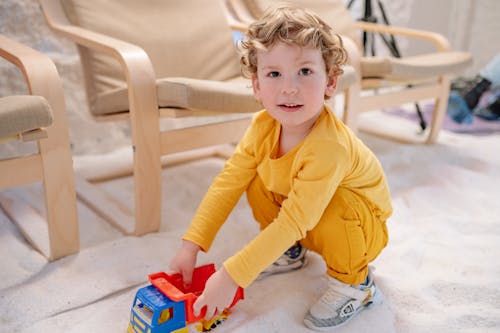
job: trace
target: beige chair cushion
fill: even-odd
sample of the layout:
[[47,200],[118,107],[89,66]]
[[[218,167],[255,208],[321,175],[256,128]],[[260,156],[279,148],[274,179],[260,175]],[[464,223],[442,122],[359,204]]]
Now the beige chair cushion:
[[[165,78],[157,80],[157,85],[158,103],[161,108],[174,108],[200,110],[227,113],[254,112],[262,108],[254,98],[250,81],[241,79],[239,82],[226,82],[185,78]],[[118,112],[128,111],[128,105],[127,90],[123,88],[111,91],[100,95],[96,100],[94,107],[94,114],[101,115]]]
[[[68,17],[73,24],[134,44],[145,50],[151,60],[157,79],[177,77],[186,77],[195,79],[225,81],[240,76],[239,57],[233,43],[232,33],[227,23],[221,3],[216,1],[184,0],[180,1],[148,0],[146,5],[145,1],[129,0],[111,1],[107,0],[62,0],[64,9]],[[102,103],[95,100],[110,93],[114,94],[113,90],[125,88],[126,84],[118,62],[105,55],[84,49],[80,49],[87,85],[87,92],[93,113],[102,113]]]
[[40,96],[24,95],[19,95],[15,96],[9,96],[0,98],[0,138],[5,138],[9,137],[33,130],[49,126],[52,124],[53,118],[51,109],[46,99]]
[[[228,82],[221,82],[215,81],[184,78],[166,78],[157,80],[158,105],[162,108],[173,108],[199,110],[210,111],[222,113],[230,113],[253,112],[262,108],[260,104],[255,100],[250,81],[242,78],[233,80]],[[124,88],[113,90],[100,95],[96,100],[94,107],[94,114],[98,115],[102,115],[127,111],[128,105],[127,90]],[[337,84],[337,91],[341,91],[345,89],[356,81],[356,74],[354,69],[349,66],[344,66],[344,71]]]
[[452,73],[461,71],[472,64],[472,57],[469,53],[461,52],[439,52],[435,53],[414,56],[408,56],[403,58],[385,57],[363,57],[361,63],[361,70],[364,78],[382,78],[386,80],[398,80],[419,79]]

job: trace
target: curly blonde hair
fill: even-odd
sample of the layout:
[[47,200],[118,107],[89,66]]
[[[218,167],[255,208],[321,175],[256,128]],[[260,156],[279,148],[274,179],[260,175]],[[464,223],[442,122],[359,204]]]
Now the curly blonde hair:
[[272,47],[278,42],[296,45],[303,47],[311,47],[320,50],[326,66],[326,71],[329,76],[333,75],[337,76],[343,73],[341,66],[345,64],[347,60],[347,53],[343,46],[342,38],[333,32],[333,29],[316,14],[310,10],[297,7],[286,6],[268,9],[260,19],[250,25],[246,34],[247,38],[239,43],[241,70],[244,77],[251,78],[257,71],[257,50],[267,50]]

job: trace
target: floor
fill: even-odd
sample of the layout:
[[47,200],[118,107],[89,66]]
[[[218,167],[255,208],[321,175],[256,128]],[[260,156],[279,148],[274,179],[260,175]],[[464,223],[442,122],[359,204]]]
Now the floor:
[[[443,131],[437,144],[429,146],[403,144],[362,134],[361,138],[376,154],[385,169],[391,189],[395,211],[389,222],[390,243],[374,263],[376,280],[385,297],[384,303],[362,313],[337,332],[497,332],[500,328],[500,289],[498,285],[500,242],[500,158],[499,152],[500,133],[485,136],[463,135]],[[180,238],[204,193],[225,161],[218,158],[208,158],[165,168],[163,172],[163,204],[161,232],[139,237],[124,236],[79,201],[78,207],[81,239],[80,253],[50,263],[27,243],[13,223],[0,211],[0,332],[125,332],[134,295],[139,287],[147,285],[147,274],[168,270],[169,262],[180,243]],[[255,282],[247,290],[245,300],[236,306],[228,319],[216,332],[308,332],[302,323],[303,314],[325,288],[324,263],[316,254],[308,253],[309,265],[300,271]],[[200,264],[212,262],[217,266],[259,232],[243,197],[218,236],[212,250],[198,259]],[[99,184],[100,190],[116,195],[127,205],[132,205],[133,182],[130,176]],[[0,197],[12,197],[42,210],[40,185],[0,192]],[[110,158],[110,164],[124,162],[127,158],[125,151],[118,151],[106,156],[85,155],[75,159],[75,165],[82,174],[93,159]],[[398,121],[376,117],[365,119],[377,126],[398,127]]]

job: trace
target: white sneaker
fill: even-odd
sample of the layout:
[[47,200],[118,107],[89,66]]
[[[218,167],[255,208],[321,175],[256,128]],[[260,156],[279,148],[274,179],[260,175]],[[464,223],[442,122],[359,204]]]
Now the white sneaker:
[[323,296],[310,308],[304,319],[304,324],[310,328],[319,331],[326,331],[345,324],[361,311],[372,304],[379,304],[383,301],[383,296],[380,290],[375,285],[371,271],[369,270],[367,281],[362,284],[353,286],[343,283],[329,276],[329,285],[327,290]]
[[299,269],[303,267],[307,264],[306,255],[307,249],[301,246],[299,242],[297,244],[291,247],[277,260],[271,265],[258,275],[257,281],[271,275],[284,273]]

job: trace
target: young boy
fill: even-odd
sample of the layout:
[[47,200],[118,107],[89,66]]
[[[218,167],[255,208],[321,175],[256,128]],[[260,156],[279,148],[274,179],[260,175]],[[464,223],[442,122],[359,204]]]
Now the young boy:
[[324,104],[324,99],[333,96],[338,76],[347,57],[340,37],[334,34],[329,26],[313,13],[303,9],[284,7],[268,11],[260,20],[249,26],[248,39],[240,44],[242,72],[251,79],[255,96],[266,108],[255,115],[252,123],[230,158],[207,192],[183,238],[183,244],[171,262],[171,270],[182,273],[185,284],[190,283],[198,251],[208,251],[217,232],[245,190],[254,216],[260,225],[261,232],[238,252],[224,262],[223,266],[208,280],[204,291],[193,306],[197,314],[206,306],[208,317],[229,306],[238,286],[246,287],[259,276],[285,272],[302,267],[305,263],[305,248],[317,252],[326,262],[329,285],[324,295],[311,307],[303,321],[309,328],[324,330],[343,324],[361,310],[373,302],[378,292],[368,266],[386,245],[388,239],[386,221],[392,212],[388,187],[381,165],[373,154]]

